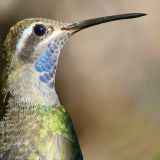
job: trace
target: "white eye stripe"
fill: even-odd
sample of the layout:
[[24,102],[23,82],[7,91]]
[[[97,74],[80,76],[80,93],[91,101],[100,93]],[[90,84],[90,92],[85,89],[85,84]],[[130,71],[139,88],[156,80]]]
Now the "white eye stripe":
[[21,52],[21,51],[25,45],[25,43],[27,39],[32,33],[33,27],[35,24],[36,23],[32,24],[28,27],[25,29],[24,30],[19,39],[16,46],[16,54],[15,52],[16,55]]

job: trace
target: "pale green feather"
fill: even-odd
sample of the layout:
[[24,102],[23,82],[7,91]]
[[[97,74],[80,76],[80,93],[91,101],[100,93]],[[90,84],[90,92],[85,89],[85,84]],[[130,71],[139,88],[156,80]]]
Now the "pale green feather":
[[[72,122],[68,112],[63,106],[54,107],[52,106],[35,106],[30,109],[24,111],[22,108],[17,107],[17,109],[12,109],[12,114],[7,114],[5,119],[1,123],[1,130],[6,124],[6,129],[3,128],[3,133],[1,133],[1,148],[0,146],[1,156],[9,150],[10,150],[7,155],[11,155],[11,160],[13,159],[36,160],[45,158],[45,160],[82,160],[82,156],[78,141],[76,136]],[[16,116],[17,113],[21,113],[22,115]],[[17,120],[18,116],[20,121]],[[18,125],[12,125],[16,123]]]

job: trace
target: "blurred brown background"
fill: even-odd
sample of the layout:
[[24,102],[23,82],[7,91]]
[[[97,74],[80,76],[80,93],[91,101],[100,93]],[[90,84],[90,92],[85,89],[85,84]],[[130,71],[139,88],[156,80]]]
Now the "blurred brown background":
[[88,29],[77,34],[70,39],[65,46],[62,52],[59,63],[56,80],[56,88],[62,104],[68,107],[75,124],[84,156],[85,160],[160,160],[160,66],[160,1],[156,0],[143,0],[139,1],[131,0],[123,0],[119,1],[107,0],[70,0],[66,1],[62,0],[29,0],[25,1],[19,0],[0,0],[0,40],[1,46],[4,39],[10,26],[14,24],[21,19],[29,17],[45,17],[60,20],[74,21],[108,15],[130,12],[146,12],[148,16],[136,19],[130,20],[119,21],[98,26]]

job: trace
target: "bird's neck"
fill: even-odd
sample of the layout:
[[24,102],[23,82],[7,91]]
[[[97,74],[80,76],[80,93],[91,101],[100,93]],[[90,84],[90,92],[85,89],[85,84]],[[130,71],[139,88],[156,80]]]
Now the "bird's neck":
[[[44,105],[59,105],[60,103],[54,87],[49,87],[48,84],[40,80],[40,75],[39,73],[35,71],[34,64],[29,64],[21,66],[19,65],[15,66],[14,70],[10,71],[7,78],[5,92],[10,92],[14,100],[18,101],[19,103],[23,102],[35,105],[37,104]],[[55,80],[53,79],[52,79],[53,81]]]

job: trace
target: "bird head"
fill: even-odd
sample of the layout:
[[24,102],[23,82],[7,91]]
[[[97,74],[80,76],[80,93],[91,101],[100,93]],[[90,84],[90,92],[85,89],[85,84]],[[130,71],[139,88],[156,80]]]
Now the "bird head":
[[[30,64],[34,64],[35,71],[41,74],[40,79],[43,81],[49,81],[50,76],[56,75],[55,74],[60,51],[68,38],[75,33],[83,29],[99,24],[117,20],[133,18],[143,16],[146,14],[136,13],[132,13],[130,14],[126,14],[110,16],[92,19],[80,21],[81,22],[70,22],[72,23],[65,22],[61,22],[47,19],[37,18],[26,19],[19,22],[11,28],[7,37],[4,44],[6,53],[8,54],[6,58],[11,67],[18,64],[24,65],[29,63]],[[41,75],[45,73],[46,77]]]
[[59,56],[61,50],[68,37],[81,30],[98,24],[117,20],[133,18],[143,16],[146,14],[136,13],[132,13],[130,14],[126,14],[110,16],[92,19],[80,21],[81,22],[70,22],[72,23],[65,22],[61,22],[47,19],[37,18],[26,19],[19,22],[11,28],[7,37],[4,44],[6,53],[8,54],[6,58],[11,68],[17,65],[21,64],[21,66],[28,64],[33,64],[34,70],[40,74],[39,79],[47,84],[51,87],[53,87],[53,81],[51,81],[55,75]]

